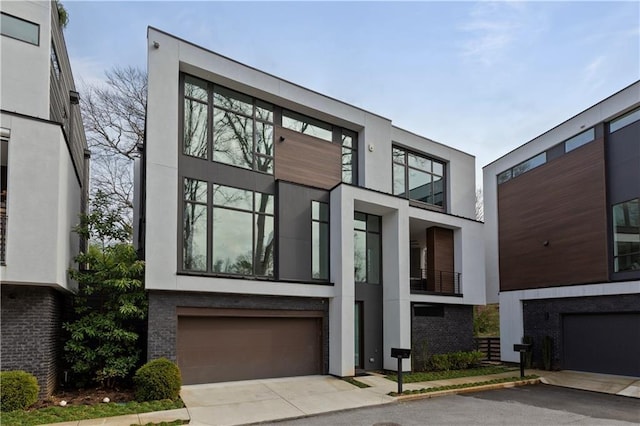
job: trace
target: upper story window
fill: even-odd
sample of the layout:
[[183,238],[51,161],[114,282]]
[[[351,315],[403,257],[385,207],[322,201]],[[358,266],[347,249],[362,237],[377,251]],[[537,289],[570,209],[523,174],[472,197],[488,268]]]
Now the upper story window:
[[318,120],[313,119],[291,111],[283,110],[282,117],[282,126],[286,128],[324,140],[330,142],[333,140],[333,131],[331,125]]
[[357,184],[357,174],[358,176],[357,161],[358,157],[357,152],[357,137],[356,133],[343,129],[341,134],[342,152],[342,182],[352,184]]
[[273,106],[248,96],[189,76],[185,76],[184,85],[184,110],[183,153],[187,155],[215,161],[261,172],[273,174],[273,140],[274,136],[273,117]]
[[56,50],[54,45],[52,42],[51,47],[50,56],[52,69],[57,79],[59,79],[61,74],[61,70]]
[[445,165],[443,162],[394,146],[392,150],[393,174],[393,194],[405,197],[414,200],[423,202],[440,207],[444,207],[444,179]]
[[329,280],[329,207],[327,203],[315,201],[312,201],[312,279]]
[[205,272],[247,276],[272,277],[274,269],[274,195],[219,185],[185,177],[183,185],[182,270],[187,271]]
[[565,152],[569,152],[573,150],[594,140],[595,138],[595,128],[591,128],[569,139],[564,142]]
[[614,272],[631,271],[635,271],[640,270],[640,199],[637,198],[626,202],[613,205],[614,256]]
[[526,172],[530,170],[540,166],[546,163],[546,152],[537,155],[499,174],[497,178],[499,185]]
[[6,36],[32,44],[39,45],[39,25],[2,12],[0,22],[1,34]]
[[609,132],[612,133],[628,125],[640,120],[640,108],[630,112],[616,119],[611,121],[609,125]]
[[381,217],[358,212],[354,212],[354,280],[359,283],[378,284],[382,283],[382,273],[381,226]]

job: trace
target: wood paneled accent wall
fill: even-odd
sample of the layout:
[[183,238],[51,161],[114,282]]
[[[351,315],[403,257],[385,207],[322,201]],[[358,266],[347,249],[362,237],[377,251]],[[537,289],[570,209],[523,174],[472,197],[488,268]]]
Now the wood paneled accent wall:
[[500,290],[515,290],[608,281],[607,258],[607,219],[604,140],[600,138],[498,186],[499,250]]
[[[453,274],[449,274],[454,272],[454,239],[453,230],[439,227],[430,227],[426,229],[427,239],[427,290],[449,293],[454,293],[454,285]],[[442,276],[441,272],[448,272]]]
[[[274,174],[276,179],[281,179],[287,181],[329,190],[341,182],[341,146],[287,129],[277,127],[275,135],[275,169]],[[284,136],[283,142],[279,139]]]

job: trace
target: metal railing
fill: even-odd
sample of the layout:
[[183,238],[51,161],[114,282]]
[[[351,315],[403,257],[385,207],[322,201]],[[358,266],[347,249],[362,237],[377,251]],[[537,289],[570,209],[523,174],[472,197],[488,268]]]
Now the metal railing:
[[0,214],[0,264],[3,265],[5,264],[6,244],[6,234],[7,214]]
[[461,273],[457,272],[435,270],[431,269],[420,269],[420,276],[410,278],[410,288],[412,293],[432,293],[458,296],[462,295],[461,280]]

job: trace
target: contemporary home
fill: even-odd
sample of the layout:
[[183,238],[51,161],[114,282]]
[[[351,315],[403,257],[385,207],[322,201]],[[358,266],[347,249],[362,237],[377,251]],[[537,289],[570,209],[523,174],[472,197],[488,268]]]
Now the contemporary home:
[[539,365],[550,364],[551,368],[640,376],[640,80],[514,150],[484,168],[484,187],[487,278],[491,302],[499,292],[502,361],[517,361],[519,357],[512,347],[523,339],[533,342],[533,361]]
[[0,103],[1,186],[0,225],[1,330],[0,339],[2,370],[25,370],[37,376],[42,396],[52,393],[56,383],[58,357],[62,349],[60,344],[61,318],[65,296],[77,288],[68,278],[68,271],[81,245],[80,239],[72,230],[85,206],[88,183],[88,156],[78,101],[57,9],[56,2],[21,2],[3,1],[0,5],[1,16],[0,37],[1,64]]
[[394,126],[390,120],[242,64],[154,28],[148,28],[148,94],[147,135],[140,170],[136,222],[139,248],[146,261],[146,287],[149,292],[148,358],[165,356],[178,362],[186,384],[309,374],[353,375],[362,370],[397,369],[397,360],[391,357],[391,347],[412,349],[413,359],[404,360],[403,369],[408,370],[426,354],[472,348],[472,305],[486,303],[482,223],[475,221],[475,157]]

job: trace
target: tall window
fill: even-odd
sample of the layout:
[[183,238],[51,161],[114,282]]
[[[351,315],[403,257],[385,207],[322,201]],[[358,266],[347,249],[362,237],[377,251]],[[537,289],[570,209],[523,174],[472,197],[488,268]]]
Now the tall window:
[[184,181],[183,197],[184,201],[183,224],[183,269],[195,271],[207,271],[207,208],[208,201],[207,186],[207,182],[186,178]]
[[274,134],[273,117],[273,106],[243,94],[219,86],[210,84],[190,76],[184,76],[184,115],[183,154],[219,162],[266,173],[273,174],[273,142]]
[[613,206],[614,255],[614,272],[618,272],[634,270],[640,270],[640,199],[638,198],[622,203]]
[[393,194],[407,198],[423,202],[440,207],[444,207],[444,163],[437,160],[414,153],[398,147],[392,147],[393,174]]
[[329,209],[327,203],[312,201],[312,279],[329,280]]
[[219,185],[213,185],[213,245],[212,249],[213,261],[213,272],[244,275],[273,276],[274,225],[273,208],[273,195],[266,194]]
[[[204,181],[185,178],[183,185],[184,210],[183,215],[183,242],[182,270],[250,276],[272,277],[274,266],[274,216],[273,195],[214,184],[210,185]],[[210,267],[207,259],[211,259]],[[213,196],[208,193],[210,188]]]
[[358,212],[354,213],[354,277],[355,281],[360,283],[381,284],[381,217]]
[[55,47],[53,43],[51,43],[50,57],[52,69],[57,79],[59,79],[61,74],[61,70],[57,54]]
[[343,129],[341,134],[342,152],[342,182],[353,184],[357,184],[357,176],[358,172],[357,167],[357,137],[355,133]]

